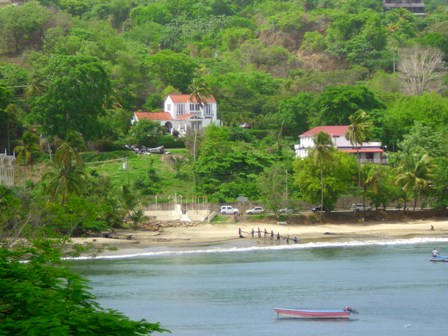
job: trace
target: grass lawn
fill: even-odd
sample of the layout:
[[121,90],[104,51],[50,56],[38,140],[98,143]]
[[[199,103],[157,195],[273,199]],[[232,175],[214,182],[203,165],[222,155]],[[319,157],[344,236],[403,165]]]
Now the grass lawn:
[[[158,180],[158,186],[157,194],[160,201],[167,199],[169,195],[181,194],[185,197],[189,197],[193,196],[194,188],[192,176],[189,164],[185,164],[181,170],[181,176],[176,177],[176,171],[170,166],[168,158],[174,155],[180,155],[188,157],[188,151],[185,149],[176,149],[174,150],[169,150],[169,154],[138,155],[132,152],[124,152],[98,153],[98,157],[90,152],[83,156],[88,174],[93,171],[101,176],[108,176],[111,180],[114,187],[118,188],[126,184],[134,186],[137,181],[142,180],[147,180],[149,184],[148,172],[153,169],[155,175]],[[125,168],[127,163],[127,169]]]

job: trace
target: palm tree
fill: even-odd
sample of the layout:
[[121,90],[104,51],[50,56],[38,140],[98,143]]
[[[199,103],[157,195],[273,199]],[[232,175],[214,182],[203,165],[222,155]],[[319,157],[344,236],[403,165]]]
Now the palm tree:
[[[195,100],[198,105],[203,109],[205,109],[207,104],[207,98],[211,97],[212,96],[211,91],[208,85],[205,80],[201,78],[196,78],[198,79],[193,79],[192,83],[189,87],[190,93],[190,99],[193,103]],[[194,127],[195,131],[195,135],[196,137],[198,127]],[[196,140],[195,143],[196,145]]]
[[346,139],[349,140],[352,146],[356,148],[358,169],[358,182],[357,191],[358,197],[360,192],[361,184],[361,171],[360,162],[359,149],[363,143],[370,134],[370,129],[372,125],[366,112],[362,110],[359,110],[349,117],[351,123],[348,128],[346,135]]
[[206,101],[211,95],[212,97],[211,91],[208,85],[205,80],[201,78],[196,78],[198,79],[193,79],[192,83],[189,88],[190,92],[190,100],[193,101],[193,98],[203,109],[206,105]]
[[431,157],[425,154],[409,169],[405,169],[404,167],[400,167],[402,171],[397,177],[396,184],[400,186],[405,193],[412,192],[414,195],[414,203],[413,210],[415,211],[417,199],[424,191],[430,189],[431,179],[433,178],[434,174],[435,165]]
[[[196,78],[198,79],[193,79],[192,83],[189,88],[190,92],[190,99],[192,102],[194,98],[198,104],[204,109],[206,106],[206,99],[212,96],[211,91],[206,81],[202,78]],[[193,162],[196,163],[197,147],[197,139],[198,127],[194,128],[193,152]],[[193,174],[194,184],[196,189],[196,176],[197,175]]]
[[53,203],[59,195],[62,199],[62,204],[64,204],[70,194],[75,194],[80,195],[84,188],[84,182],[85,174],[80,155],[67,142],[63,142],[57,149],[52,163],[53,169],[44,175],[44,179],[49,180],[46,190],[51,196]]
[[[38,144],[39,139],[36,135],[28,131],[24,133],[21,142],[20,140],[19,145],[14,148],[14,150],[17,154],[17,161],[24,164],[26,166],[31,165],[31,171],[33,166],[34,160],[33,155],[41,150]],[[25,181],[26,179],[26,173],[25,175]]]
[[55,155],[55,161],[62,165],[66,167],[70,167],[74,165],[78,165],[82,164],[82,159],[79,153],[74,147],[70,145],[70,143],[64,141],[61,144],[57,149]]
[[149,219],[149,217],[145,215],[144,211],[142,209],[139,209],[135,210],[129,215],[131,220],[132,220],[132,225],[134,229],[138,229],[139,224]]
[[320,220],[322,224],[322,211],[325,209],[324,204],[324,180],[323,169],[325,164],[331,157],[331,152],[333,148],[333,144],[331,138],[329,134],[324,132],[320,132],[314,135],[313,140],[314,146],[310,152],[310,157],[312,157],[315,165],[319,167],[320,171],[321,187],[321,203]]
[[181,177],[181,173],[180,172],[183,167],[188,163],[188,159],[187,158],[183,156],[176,155],[174,156],[170,156],[167,161],[170,165],[175,171],[176,173],[175,177]]
[[139,196],[137,192],[126,185],[123,185],[121,189],[120,195],[119,195],[121,207],[124,213],[127,215],[131,213],[138,207],[139,203]]
[[137,192],[128,186],[123,184],[119,195],[120,211],[122,215],[122,220],[127,218],[131,220],[135,229],[138,227],[138,224],[148,219],[141,207],[140,196]]

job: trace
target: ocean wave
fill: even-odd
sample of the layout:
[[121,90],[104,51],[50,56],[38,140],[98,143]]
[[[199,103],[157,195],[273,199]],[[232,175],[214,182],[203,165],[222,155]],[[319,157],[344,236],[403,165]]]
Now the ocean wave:
[[399,239],[386,239],[356,240],[333,242],[313,242],[293,244],[272,245],[234,246],[219,246],[204,248],[180,249],[152,250],[143,249],[132,253],[126,253],[124,250],[122,254],[89,256],[85,256],[70,258],[70,260],[115,259],[167,256],[200,254],[221,253],[241,253],[258,251],[277,250],[296,250],[322,248],[344,248],[368,246],[385,246],[408,245],[413,245],[435,243],[444,243],[448,242],[448,238],[429,238],[419,237],[421,238]]

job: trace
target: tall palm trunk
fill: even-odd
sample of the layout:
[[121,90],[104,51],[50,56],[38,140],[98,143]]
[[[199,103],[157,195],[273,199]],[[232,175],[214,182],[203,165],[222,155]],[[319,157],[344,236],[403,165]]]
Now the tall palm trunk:
[[324,182],[323,173],[323,169],[322,158],[320,164],[320,168],[321,186],[321,201],[320,218],[320,222],[322,225],[323,221],[322,214],[324,210]]
[[361,172],[360,159],[359,152],[359,148],[358,146],[356,147],[357,153],[357,158],[358,178],[358,182],[357,191],[358,197],[359,197],[361,186]]

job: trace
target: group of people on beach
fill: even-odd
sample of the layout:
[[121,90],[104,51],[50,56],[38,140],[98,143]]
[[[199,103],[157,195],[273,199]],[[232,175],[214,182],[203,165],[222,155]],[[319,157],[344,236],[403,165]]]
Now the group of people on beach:
[[[285,236],[281,236],[279,232],[275,235],[273,230],[270,231],[270,234],[265,227],[263,234],[260,228],[256,231],[253,227],[250,233],[252,238],[255,238],[255,233],[257,232],[257,234],[258,238],[262,238],[262,233],[264,238],[270,237],[270,240],[274,240],[274,237],[276,237],[276,241],[279,242],[283,239],[285,240],[288,245],[290,241],[291,240],[292,240],[296,245],[299,241],[296,235],[291,239],[290,236],[289,235]],[[243,236],[243,232],[240,227],[239,230],[239,238],[245,238],[245,236]]]

